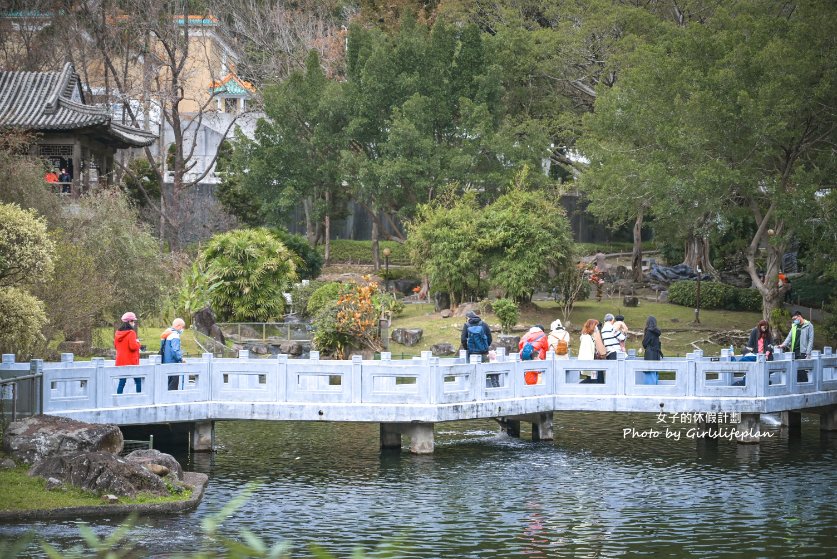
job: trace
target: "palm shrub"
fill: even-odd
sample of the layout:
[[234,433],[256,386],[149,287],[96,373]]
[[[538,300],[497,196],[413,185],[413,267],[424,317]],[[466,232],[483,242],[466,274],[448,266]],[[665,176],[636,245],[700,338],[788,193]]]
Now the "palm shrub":
[[266,228],[234,230],[214,236],[200,255],[210,285],[209,298],[213,309],[221,321],[256,321],[263,322],[277,320],[284,314],[286,302],[283,293],[288,291],[297,278],[294,256],[288,248]]

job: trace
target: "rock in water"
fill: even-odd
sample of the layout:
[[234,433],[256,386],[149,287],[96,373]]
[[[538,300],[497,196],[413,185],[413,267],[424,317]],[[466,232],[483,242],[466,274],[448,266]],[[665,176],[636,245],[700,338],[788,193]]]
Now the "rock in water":
[[141,465],[153,464],[163,466],[176,475],[178,480],[183,480],[183,471],[181,466],[175,458],[169,454],[163,453],[155,449],[135,450],[126,456],[125,460],[129,462]]

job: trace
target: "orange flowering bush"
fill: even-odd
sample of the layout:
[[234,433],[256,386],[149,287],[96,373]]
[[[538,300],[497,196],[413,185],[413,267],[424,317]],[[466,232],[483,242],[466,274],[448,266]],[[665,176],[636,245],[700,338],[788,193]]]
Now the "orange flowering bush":
[[334,307],[323,312],[317,321],[314,342],[320,351],[330,351],[344,359],[351,349],[371,349],[379,352],[383,347],[378,326],[380,309],[376,302],[376,297],[379,292],[379,285],[365,276],[362,283],[352,283],[343,285],[338,299]]

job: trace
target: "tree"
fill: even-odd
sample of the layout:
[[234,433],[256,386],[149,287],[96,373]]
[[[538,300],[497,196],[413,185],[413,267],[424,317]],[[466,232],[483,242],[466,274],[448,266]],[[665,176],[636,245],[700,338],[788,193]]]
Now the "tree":
[[502,291],[504,296],[519,301],[529,301],[536,287],[544,283],[549,274],[568,264],[573,248],[573,243],[570,228],[563,209],[557,202],[559,196],[548,192],[525,190],[529,171],[525,167],[518,174],[511,189],[488,206],[482,213],[479,245],[484,256],[485,269],[491,286]]
[[339,165],[343,139],[342,131],[346,124],[342,109],[341,88],[339,84],[326,78],[315,50],[309,53],[304,72],[295,72],[285,81],[267,88],[265,92],[265,111],[268,117],[259,121],[253,141],[239,136],[235,144],[233,159],[223,191],[236,190],[236,196],[254,201],[257,208],[256,217],[262,224],[281,225],[300,202],[304,210],[307,239],[312,246],[322,237],[326,244],[326,261],[329,255],[330,219],[342,205],[346,194]]
[[221,321],[265,321],[278,320],[284,314],[285,300],[283,295],[297,279],[296,267],[292,253],[267,229],[246,229],[232,231],[214,236],[207,244],[200,257],[210,285],[209,298],[213,308]]
[[674,212],[675,217],[702,221],[707,228],[716,227],[719,220],[746,212],[756,229],[746,250],[748,274],[763,298],[763,315],[768,319],[788,288],[777,279],[786,245],[808,218],[822,207],[814,193],[832,180],[836,166],[830,150],[837,137],[837,74],[834,18],[822,18],[831,8],[829,2],[817,1],[777,7],[753,0],[722,7],[704,24],[676,28],[656,44],[636,51],[618,84],[597,100],[596,113],[589,118],[594,129],[599,118],[616,124],[609,127],[609,136],[642,153],[642,161],[657,164],[670,176],[670,186],[655,197],[659,204],[684,203],[686,211]]

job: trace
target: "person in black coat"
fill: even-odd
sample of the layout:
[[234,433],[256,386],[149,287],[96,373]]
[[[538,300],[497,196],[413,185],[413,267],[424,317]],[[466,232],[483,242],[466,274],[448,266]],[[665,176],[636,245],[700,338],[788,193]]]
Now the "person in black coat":
[[769,323],[765,320],[761,320],[751,332],[745,349],[749,353],[761,353],[765,354],[765,359],[769,361],[773,359],[774,340]]
[[[642,344],[644,349],[644,360],[655,361],[663,360],[663,354],[661,350],[661,344],[660,340],[661,332],[658,327],[656,319],[653,315],[649,315],[646,322]],[[645,377],[645,384],[658,384],[658,371],[644,371]]]

